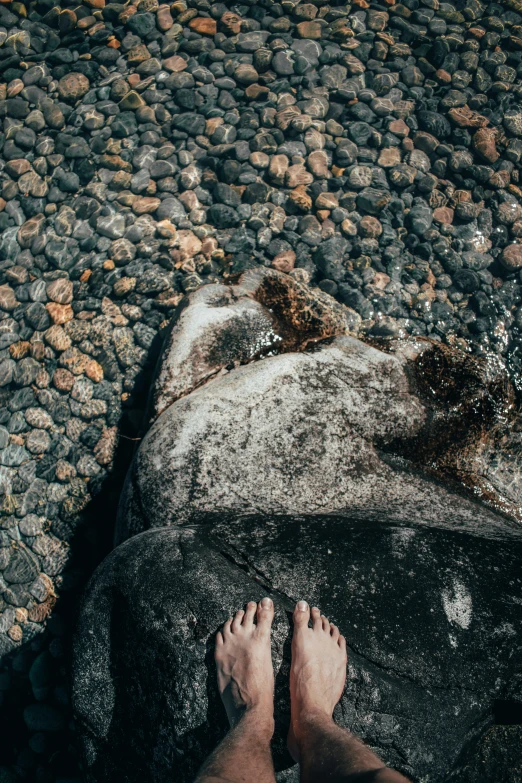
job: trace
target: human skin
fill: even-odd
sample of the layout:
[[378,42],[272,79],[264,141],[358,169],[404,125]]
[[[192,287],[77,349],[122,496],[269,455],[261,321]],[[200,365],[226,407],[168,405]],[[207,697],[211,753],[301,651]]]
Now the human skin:
[[[288,738],[289,751],[300,767],[300,780],[306,783],[408,783],[403,775],[385,766],[379,758],[354,735],[333,723],[333,711],[344,690],[347,661],[346,641],[338,629],[315,606],[311,610],[305,601],[296,604],[293,616],[292,662],[290,674],[291,720]],[[231,725],[230,731],[203,766],[195,783],[246,783],[254,780],[260,783],[276,783],[270,747],[274,726],[274,676],[271,657],[270,632],[274,614],[273,601],[265,597],[259,604],[251,602],[227,621],[216,637],[215,655],[219,690]]]

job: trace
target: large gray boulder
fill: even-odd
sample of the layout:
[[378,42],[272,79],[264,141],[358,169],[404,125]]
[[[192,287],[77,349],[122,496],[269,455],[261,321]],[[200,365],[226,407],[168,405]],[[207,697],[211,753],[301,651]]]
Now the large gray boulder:
[[[148,528],[187,523],[209,513],[284,514],[338,513],[361,519],[434,526],[492,536],[521,536],[520,516],[521,486],[518,434],[510,432],[513,397],[503,369],[424,340],[390,344],[386,352],[347,335],[315,344],[313,349],[273,356],[223,372],[167,407],[143,439],[127,480],[119,512],[117,542]],[[502,453],[494,446],[502,437],[505,441]]]
[[436,526],[491,536],[518,536],[522,534],[522,425],[515,408],[514,391],[502,364],[494,358],[477,358],[427,339],[391,340],[369,343],[357,339],[360,323],[354,313],[324,294],[274,270],[257,269],[246,272],[236,284],[206,286],[183,300],[172,321],[152,386],[149,420],[153,423],[142,442],[128,476],[119,510],[116,543],[149,528],[186,523],[208,513],[279,514],[338,513],[361,519]]
[[522,709],[521,589],[522,543],[485,540],[466,534],[424,527],[398,527],[331,516],[234,518],[221,515],[206,525],[148,531],[127,541],[115,550],[95,574],[82,608],[74,654],[73,705],[82,743],[87,780],[101,783],[120,781],[127,783],[190,783],[203,760],[227,730],[226,717],[217,693],[213,657],[213,636],[225,619],[244,603],[269,595],[275,600],[276,616],[272,641],[276,681],[276,733],[274,752],[279,781],[297,781],[297,771],[284,749],[288,718],[289,612],[301,596],[316,604],[341,628],[349,643],[348,680],[336,717],[339,723],[365,739],[385,761],[422,783],[471,782],[470,770],[479,770],[482,783],[515,783],[513,759],[494,750],[495,764],[482,765],[495,722]]

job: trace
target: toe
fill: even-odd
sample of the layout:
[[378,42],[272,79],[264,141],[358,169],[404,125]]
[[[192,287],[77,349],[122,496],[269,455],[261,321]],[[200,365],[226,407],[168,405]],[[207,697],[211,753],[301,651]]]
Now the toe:
[[224,644],[224,641],[223,636],[221,632],[217,632],[215,642],[216,650],[216,654]]
[[264,597],[257,607],[257,625],[260,630],[268,632],[272,624],[274,613],[274,606],[273,601],[268,597]]
[[323,631],[330,633],[330,623],[328,619],[323,615],[321,615],[321,617],[322,627]]
[[299,601],[296,605],[293,615],[293,620],[294,628],[307,628],[310,617],[310,609],[308,604],[304,601]]
[[244,610],[239,610],[236,614],[232,622],[231,628],[232,632],[237,632],[241,626],[241,623],[245,614]]
[[312,607],[311,613],[313,626],[313,629],[318,631],[322,629],[322,621],[320,611],[317,607]]
[[331,637],[335,640],[333,641],[338,641],[340,634],[339,630],[337,626],[331,623],[330,627],[330,631]]
[[346,640],[344,636],[340,635],[338,641],[339,646],[345,653],[346,651]]
[[253,621],[257,608],[257,603],[250,601],[247,605],[245,614],[243,620],[243,626],[246,627],[253,625]]
[[226,640],[226,639],[231,633],[232,618],[228,618],[228,620],[224,623],[222,631],[223,638]]

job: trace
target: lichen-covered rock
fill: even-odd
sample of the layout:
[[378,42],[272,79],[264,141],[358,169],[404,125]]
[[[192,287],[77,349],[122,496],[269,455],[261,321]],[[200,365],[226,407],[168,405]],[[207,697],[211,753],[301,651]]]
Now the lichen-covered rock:
[[[236,348],[229,335],[217,345],[213,367],[222,370],[215,378],[174,401],[161,414],[143,440],[130,471],[120,508],[116,539],[120,541],[147,528],[190,522],[203,513],[338,513],[364,520],[437,526],[489,535],[522,536],[521,509],[520,445],[509,424],[514,416],[513,391],[501,364],[490,360],[474,358],[426,340],[387,342],[385,352],[346,335],[313,344],[308,350],[276,355],[236,368],[229,350]],[[207,367],[204,350],[214,347],[208,336],[192,360],[196,367]],[[197,341],[180,320],[179,343]],[[190,357],[180,353],[185,377],[191,379]],[[174,342],[167,344],[166,361],[176,357]],[[160,387],[170,389],[171,378],[160,375]],[[185,325],[190,325],[189,315],[196,305],[188,305]]]
[[242,275],[235,285],[214,285],[201,288],[182,301],[172,320],[169,334],[166,340],[152,393],[152,417],[156,418],[179,398],[186,395],[212,376],[227,368],[249,363],[259,358],[302,348],[310,342],[340,334],[357,332],[360,320],[356,313],[338,304],[334,299],[317,289],[313,290],[287,275],[274,270],[252,269]]

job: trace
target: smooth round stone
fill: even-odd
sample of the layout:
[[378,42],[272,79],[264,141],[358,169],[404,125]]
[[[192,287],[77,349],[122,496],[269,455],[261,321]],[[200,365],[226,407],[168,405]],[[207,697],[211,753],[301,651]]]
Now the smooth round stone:
[[142,38],[150,33],[155,29],[156,23],[155,15],[151,13],[136,13],[128,18],[127,22],[127,26],[130,31],[141,38]]
[[46,290],[47,295],[51,300],[60,304],[69,304],[73,298],[73,284],[68,278],[60,278],[53,281],[47,285]]
[[372,170],[368,167],[360,166],[356,166],[349,172],[348,178],[349,186],[357,188],[364,188],[369,186],[372,181]]
[[0,309],[6,312],[10,312],[14,310],[19,304],[15,293],[13,289],[10,285],[2,285],[0,288]]
[[420,126],[424,130],[433,134],[436,138],[441,139],[445,138],[451,134],[451,125],[445,116],[437,112],[424,110],[417,113]]
[[256,69],[252,65],[245,63],[238,66],[234,73],[234,78],[241,84],[249,85],[257,82],[259,78],[259,75]]
[[304,39],[302,40],[294,40],[291,47],[298,57],[304,58],[307,62],[309,67],[315,67],[319,65],[319,59],[323,51],[321,45],[315,40]]
[[272,60],[271,66],[278,76],[291,76],[294,72],[295,56],[291,50],[283,50],[285,51],[280,51],[275,54]]
[[433,212],[427,204],[416,204],[410,211],[407,217],[407,221],[411,231],[415,234],[422,236],[430,228],[433,221]]
[[349,124],[348,130],[349,136],[356,145],[361,146],[365,145],[370,137],[371,133],[371,126],[366,122],[355,122]]
[[[52,684],[53,674],[53,659],[49,651],[44,651],[37,656],[33,662],[29,671],[29,678],[35,698],[39,701],[45,699],[48,694]],[[45,738],[45,734],[42,732],[32,736]],[[40,738],[38,745],[43,744]]]
[[505,247],[500,258],[503,266],[509,270],[516,270],[522,267],[522,245],[518,244],[511,244]]
[[515,136],[522,136],[522,111],[518,109],[509,109],[504,113],[503,122],[504,126],[507,131]]
[[25,447],[15,444],[9,444],[2,452],[0,456],[0,461],[2,465],[9,467],[17,467],[29,459],[29,454],[25,448]]
[[417,174],[417,170],[405,163],[403,164],[399,164],[391,169],[389,176],[391,182],[398,187],[407,187],[413,183]]
[[60,98],[63,100],[74,102],[83,97],[88,91],[90,86],[89,81],[84,74],[76,72],[72,72],[61,78],[57,85]]
[[30,386],[35,380],[41,368],[41,365],[31,357],[26,357],[17,363],[14,372],[14,382],[19,386]]
[[34,514],[29,514],[18,523],[18,528],[23,535],[30,536],[35,536],[42,532],[43,526],[45,519]]
[[257,50],[262,49],[267,39],[271,34],[267,31],[250,31],[252,32],[241,33],[237,36],[236,49],[240,52],[254,52]]
[[34,302],[46,302],[47,300],[46,283],[42,280],[35,280],[30,284],[28,289],[30,298]]
[[463,269],[457,271],[453,277],[454,284],[462,291],[465,293],[474,293],[480,286],[480,279],[477,273],[467,269]]
[[34,302],[25,310],[25,317],[29,324],[37,331],[43,331],[51,325],[51,320],[48,311],[41,302]]
[[48,412],[42,408],[28,408],[25,412],[25,419],[30,426],[41,429],[52,429],[53,424],[52,418]]

